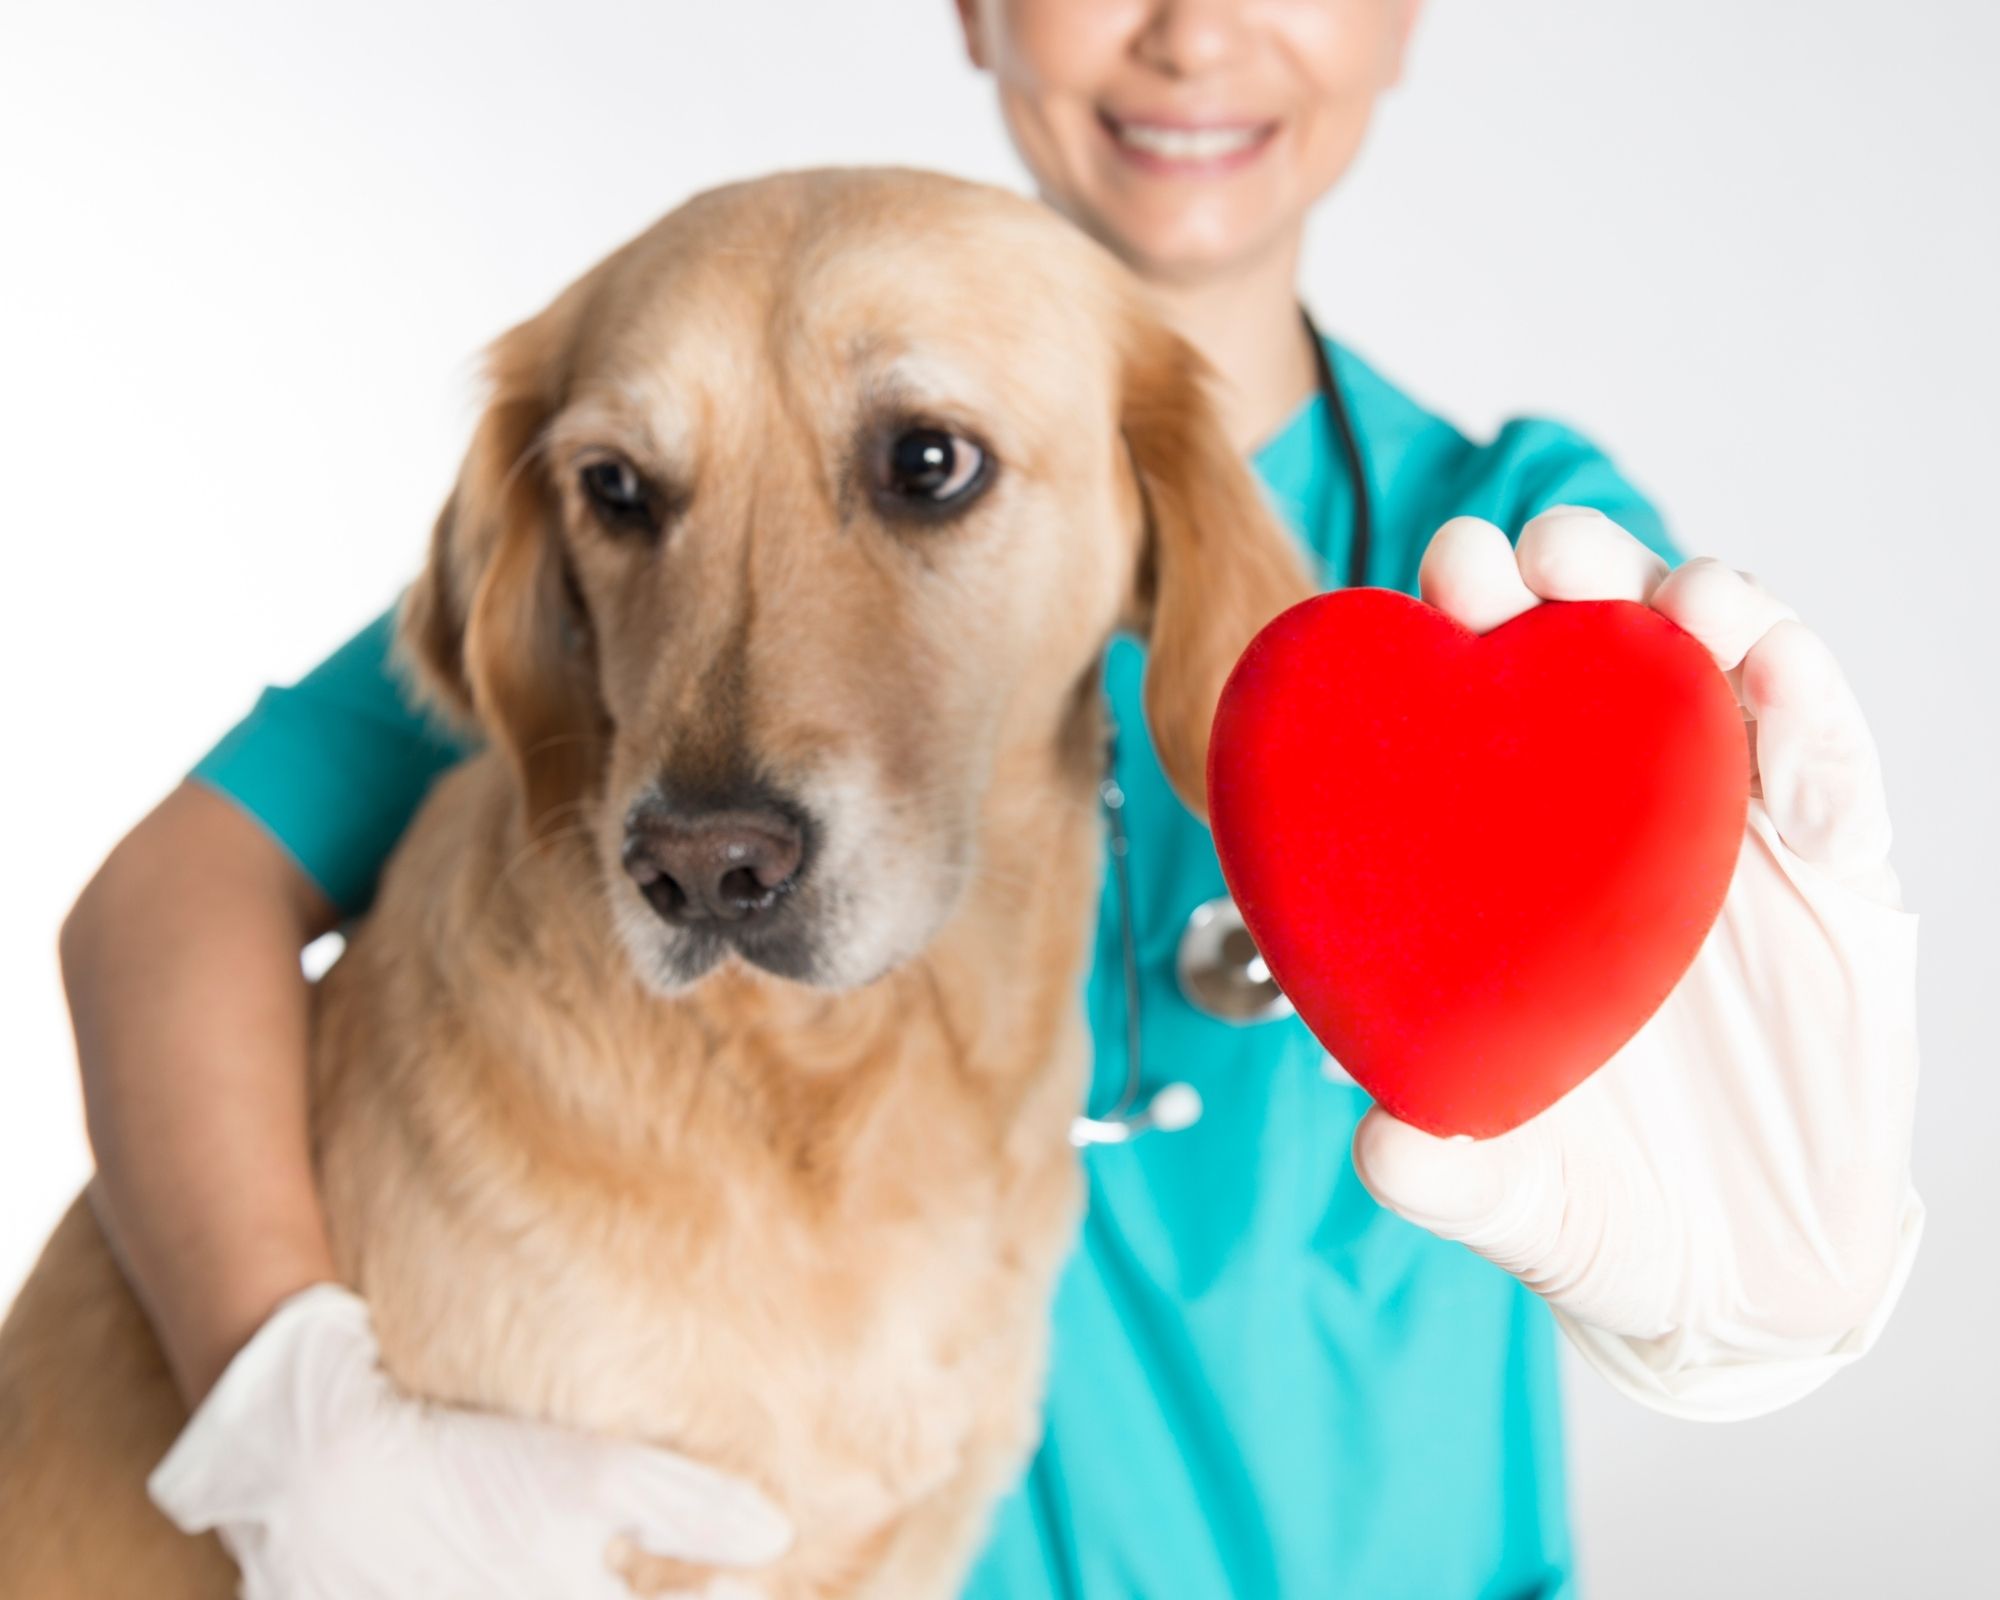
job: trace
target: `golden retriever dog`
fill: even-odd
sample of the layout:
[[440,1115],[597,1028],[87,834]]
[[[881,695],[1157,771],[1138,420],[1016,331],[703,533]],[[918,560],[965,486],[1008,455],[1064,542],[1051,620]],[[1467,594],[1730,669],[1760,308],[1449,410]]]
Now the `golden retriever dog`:
[[[420,685],[486,743],[437,785],[388,867],[376,904],[316,994],[312,1081],[318,1174],[343,1277],[371,1302],[387,1370],[412,1393],[660,1443],[757,1483],[795,1522],[796,1546],[754,1580],[771,1598],[950,1595],[1037,1437],[1052,1283],[1072,1241],[1083,1191],[1066,1129],[1082,1098],[1089,1051],[1080,987],[1100,884],[1101,654],[1121,626],[1147,639],[1146,714],[1167,774],[1200,809],[1209,723],[1225,675],[1257,626],[1309,590],[1302,566],[1212,413],[1204,365],[1109,254],[1032,201],[913,171],[832,171],[781,176],[704,193],[613,254],[490,350],[491,395],[402,616],[401,643]],[[234,1588],[219,1545],[181,1537],[146,1501],[142,1482],[185,1419],[144,1322],[82,1201],[58,1230],[0,1336],[0,1571],[10,1596],[216,1600]],[[702,1576],[640,1556],[624,1572],[640,1594]]]

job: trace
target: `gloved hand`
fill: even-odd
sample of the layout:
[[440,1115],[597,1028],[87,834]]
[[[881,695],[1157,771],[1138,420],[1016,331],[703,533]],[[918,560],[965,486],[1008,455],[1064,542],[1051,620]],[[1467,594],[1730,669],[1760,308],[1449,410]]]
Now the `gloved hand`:
[[1607,1065],[1533,1120],[1492,1140],[1438,1139],[1373,1109],[1356,1130],[1353,1159],[1364,1184],[1389,1209],[1490,1259],[1545,1296],[1575,1347],[1619,1388],[1663,1412],[1718,1420],[1760,1414],[1797,1399],[1868,1348],[1887,1319],[1914,1257],[1924,1215],[1907,1173],[1917,1067],[1914,916],[1901,912],[1877,754],[1855,699],[1823,643],[1750,579],[1707,559],[1673,571],[1601,514],[1564,507],[1534,519],[1514,550],[1496,527],[1467,518],[1445,525],[1426,553],[1420,579],[1423,597],[1481,633],[1546,600],[1623,599],[1648,602],[1702,641],[1739,690],[1755,772],[1744,846],[1719,920],[1667,1003]]
[[[185,1532],[216,1530],[241,1570],[243,1600],[630,1600],[631,1592],[607,1562],[615,1542],[628,1539],[650,1553],[702,1564],[751,1567],[775,1560],[791,1543],[789,1524],[753,1487],[661,1450],[492,1414],[420,1402],[401,1392],[381,1368],[369,1313],[362,1300],[338,1285],[321,1283],[285,1301],[235,1358],[148,1482],[154,1502]],[[720,1577],[706,1593],[726,1596],[733,1580]]]

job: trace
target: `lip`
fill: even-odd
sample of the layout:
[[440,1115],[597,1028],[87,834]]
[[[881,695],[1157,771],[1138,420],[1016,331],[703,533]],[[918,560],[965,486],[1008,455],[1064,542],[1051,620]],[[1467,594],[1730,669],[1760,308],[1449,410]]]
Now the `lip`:
[[[1280,121],[1233,118],[1194,119],[1182,116],[1119,116],[1100,106],[1097,110],[1097,122],[1113,152],[1139,170],[1164,176],[1199,177],[1226,175],[1256,162],[1270,146],[1281,125]],[[1240,148],[1209,156],[1178,156],[1136,147],[1121,137],[1120,128],[1136,126],[1193,134],[1214,131],[1256,130],[1256,137]]]

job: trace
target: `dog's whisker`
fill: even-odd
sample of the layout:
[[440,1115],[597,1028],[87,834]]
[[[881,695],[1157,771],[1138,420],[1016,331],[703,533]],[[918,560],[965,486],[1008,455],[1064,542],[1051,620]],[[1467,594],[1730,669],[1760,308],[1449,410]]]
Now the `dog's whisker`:
[[589,837],[595,830],[587,819],[555,829],[538,829],[532,837],[513,854],[494,878],[489,888],[484,909],[490,912],[491,897],[506,883],[513,873],[528,862],[535,854],[551,845]]
[[585,733],[566,732],[546,735],[521,751],[521,759],[525,762],[564,745],[592,743],[593,736]]

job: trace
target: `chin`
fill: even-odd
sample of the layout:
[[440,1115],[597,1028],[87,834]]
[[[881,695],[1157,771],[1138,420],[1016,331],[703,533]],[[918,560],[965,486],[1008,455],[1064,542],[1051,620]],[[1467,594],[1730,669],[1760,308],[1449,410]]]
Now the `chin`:
[[[667,928],[640,897],[621,897],[614,909],[615,930],[639,980],[662,999],[685,995],[715,971],[728,966],[745,968],[780,980],[830,992],[853,991],[870,985],[923,953],[945,927],[963,897],[959,889],[945,894],[897,893],[885,883],[863,903],[817,890],[803,894],[768,920],[749,925]],[[936,877],[950,879],[959,876],[945,871]]]
[[1289,216],[1273,216],[1265,209],[1222,204],[1219,196],[1209,202],[1190,207],[1186,202],[1137,205],[1127,200],[1100,211],[1099,237],[1146,279],[1157,282],[1197,280],[1256,257],[1294,221]]

